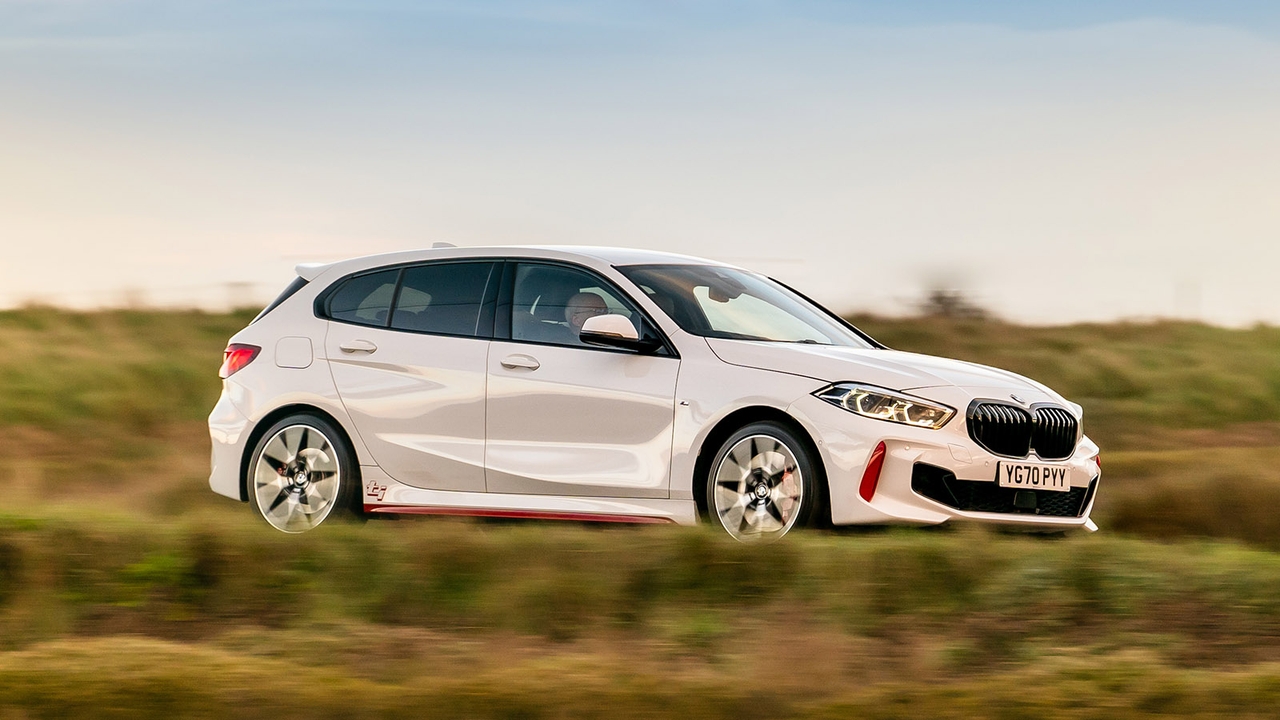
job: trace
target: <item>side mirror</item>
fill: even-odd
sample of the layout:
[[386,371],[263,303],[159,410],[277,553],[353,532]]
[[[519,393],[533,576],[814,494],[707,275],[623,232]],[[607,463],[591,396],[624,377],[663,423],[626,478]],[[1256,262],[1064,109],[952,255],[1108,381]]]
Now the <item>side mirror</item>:
[[589,344],[640,351],[652,350],[655,346],[652,341],[642,340],[631,320],[622,315],[614,314],[607,314],[589,318],[585,321],[579,335],[581,341]]

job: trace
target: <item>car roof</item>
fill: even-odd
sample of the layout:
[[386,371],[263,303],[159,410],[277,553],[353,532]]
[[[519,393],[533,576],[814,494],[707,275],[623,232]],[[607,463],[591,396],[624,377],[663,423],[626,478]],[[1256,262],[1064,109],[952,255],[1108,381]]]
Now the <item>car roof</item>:
[[443,259],[485,258],[490,257],[558,259],[596,264],[601,262],[616,266],[648,264],[673,264],[726,265],[717,261],[680,254],[629,248],[594,246],[547,246],[434,247],[430,249],[414,250],[363,256],[326,264],[304,263],[296,267],[297,274],[307,280],[312,280],[333,269],[342,274],[388,265]]
[[529,246],[528,250],[544,250],[569,254],[574,254],[598,259],[613,265],[664,264],[681,264],[720,265],[724,264],[713,260],[688,255],[650,250],[602,246]]

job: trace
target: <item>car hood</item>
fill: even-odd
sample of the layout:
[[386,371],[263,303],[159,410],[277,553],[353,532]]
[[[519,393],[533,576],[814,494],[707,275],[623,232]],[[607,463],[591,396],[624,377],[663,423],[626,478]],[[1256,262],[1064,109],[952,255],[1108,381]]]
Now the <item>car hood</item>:
[[818,345],[748,341],[706,338],[712,350],[723,361],[730,364],[804,376],[827,382],[856,381],[901,391],[940,387],[956,387],[1008,392],[1023,391],[1034,396],[1059,397],[1045,386],[1013,373],[973,363],[925,355],[882,349],[866,349]]

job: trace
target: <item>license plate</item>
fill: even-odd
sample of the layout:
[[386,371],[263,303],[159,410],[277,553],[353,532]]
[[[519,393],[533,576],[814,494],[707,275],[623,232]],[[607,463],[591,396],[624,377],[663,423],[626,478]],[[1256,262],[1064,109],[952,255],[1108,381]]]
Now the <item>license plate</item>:
[[999,487],[1067,492],[1071,490],[1070,481],[1070,467],[1063,465],[1050,465],[1027,463],[1016,463],[1000,462],[997,466],[997,476]]

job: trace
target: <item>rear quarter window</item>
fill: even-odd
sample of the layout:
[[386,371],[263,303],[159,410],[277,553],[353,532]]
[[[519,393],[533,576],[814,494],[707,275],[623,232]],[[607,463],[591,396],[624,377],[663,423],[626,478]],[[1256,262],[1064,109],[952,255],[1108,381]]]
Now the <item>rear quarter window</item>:
[[400,270],[388,270],[349,278],[334,292],[328,303],[328,314],[331,319],[358,324],[385,327],[387,322]]

